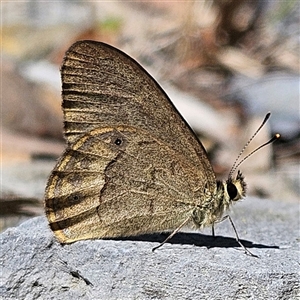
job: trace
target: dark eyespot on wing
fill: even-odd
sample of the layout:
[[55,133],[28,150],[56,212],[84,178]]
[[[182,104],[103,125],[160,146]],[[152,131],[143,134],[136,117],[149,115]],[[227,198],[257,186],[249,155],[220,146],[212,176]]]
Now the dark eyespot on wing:
[[122,139],[118,138],[116,138],[114,142],[116,144],[114,145],[120,146],[122,143]]

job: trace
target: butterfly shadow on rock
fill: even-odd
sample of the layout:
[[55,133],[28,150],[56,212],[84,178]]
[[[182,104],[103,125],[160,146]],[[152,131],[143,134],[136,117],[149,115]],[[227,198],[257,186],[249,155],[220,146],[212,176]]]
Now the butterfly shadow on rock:
[[[193,245],[199,247],[216,248],[233,248],[240,247],[235,238],[231,237],[217,236],[195,233],[183,232],[179,232],[166,243],[170,243],[168,244]],[[170,233],[164,232],[165,233],[145,234],[136,236],[117,238],[112,239],[114,240],[134,241],[155,242],[161,243],[168,237]],[[279,249],[279,246],[273,245],[257,244],[247,240],[240,240],[243,245],[247,248],[252,248]]]

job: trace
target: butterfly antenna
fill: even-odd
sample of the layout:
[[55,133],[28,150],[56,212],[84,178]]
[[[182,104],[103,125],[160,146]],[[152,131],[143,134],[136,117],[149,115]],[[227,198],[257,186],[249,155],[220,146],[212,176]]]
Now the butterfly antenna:
[[248,158],[256,152],[267,145],[272,143],[278,139],[280,138],[280,134],[278,133],[274,135],[272,139],[271,139],[267,142],[257,148],[250,153],[241,160],[234,168],[230,173],[230,176],[234,173],[237,168]]
[[237,157],[229,173],[228,179],[229,177],[230,179],[232,175],[241,164],[248,158],[260,149],[269,144],[272,143],[280,137],[280,134],[277,133],[273,138],[264,144],[260,146],[254,150],[249,154],[245,157],[239,162],[238,161],[246,149],[254,138],[265,124],[268,120],[270,118],[271,114],[272,113],[268,112],[265,117],[262,123],[256,131],[248,141],[243,148]]

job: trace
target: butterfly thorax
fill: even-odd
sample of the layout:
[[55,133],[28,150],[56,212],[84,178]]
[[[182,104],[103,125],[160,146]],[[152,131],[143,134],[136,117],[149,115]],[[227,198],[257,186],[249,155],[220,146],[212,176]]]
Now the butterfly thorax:
[[193,215],[193,221],[197,227],[202,227],[213,224],[221,219],[224,212],[229,208],[232,203],[237,201],[245,197],[246,191],[246,184],[243,175],[239,170],[235,179],[231,177],[224,181],[218,181],[214,192],[212,193],[208,191],[205,194],[205,200],[194,210]]

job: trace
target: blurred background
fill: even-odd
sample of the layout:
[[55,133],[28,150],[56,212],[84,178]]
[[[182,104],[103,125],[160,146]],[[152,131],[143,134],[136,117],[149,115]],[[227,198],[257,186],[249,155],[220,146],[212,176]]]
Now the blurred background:
[[273,0],[214,0],[169,2],[147,1],[110,1],[31,1],[1,2],[1,32],[2,38],[1,73],[1,168],[0,230],[13,226],[30,217],[43,214],[43,195],[48,176],[65,146],[62,132],[61,87],[59,68],[65,52],[71,44],[78,40],[88,39],[106,42],[124,51],[142,64],[162,86],[181,113],[197,134],[205,147],[218,177],[225,178],[242,148],[259,126],[268,110],[272,112],[271,118],[247,149],[246,154],[267,141],[278,131],[282,137],[273,144],[261,150],[246,161],[240,168],[245,175],[249,188],[249,195],[281,201],[294,202],[299,200],[300,188],[300,120],[299,81],[300,3],[294,0],[279,1]]

